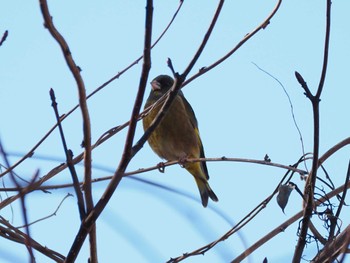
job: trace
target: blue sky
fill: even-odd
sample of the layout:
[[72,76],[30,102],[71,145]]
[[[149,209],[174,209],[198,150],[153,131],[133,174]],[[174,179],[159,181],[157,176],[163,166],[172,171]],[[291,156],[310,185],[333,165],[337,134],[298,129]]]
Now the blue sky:
[[[301,73],[312,91],[316,91],[322,66],[325,23],[325,1],[298,1],[284,1],[267,28],[257,34],[221,65],[187,85],[183,90],[197,116],[201,136],[207,157],[228,157],[262,159],[267,153],[273,162],[289,165],[295,163],[302,154],[300,139],[292,118],[288,98],[279,84],[256,67],[255,63],[282,82],[292,101],[296,120],[302,134],[306,152],[311,152],[313,144],[313,126],[311,105],[294,76],[294,71]],[[187,198],[154,186],[130,179],[123,180],[97,223],[99,257],[101,262],[121,261],[138,262],[162,262],[198,248],[218,238],[272,192],[285,173],[282,169],[246,163],[226,162],[209,162],[208,167],[211,178],[210,184],[220,199],[205,209],[201,205],[195,183],[186,171],[178,166],[167,167],[164,173],[153,171],[136,176],[182,191],[194,199]],[[55,120],[49,97],[49,88],[55,89],[60,113],[65,113],[77,104],[78,100],[75,82],[66,65],[58,45],[43,26],[43,20],[37,1],[6,1],[0,10],[0,35],[8,29],[9,37],[0,48],[0,104],[1,120],[0,137],[13,163],[29,150],[54,124]],[[81,68],[88,94],[122,70],[142,54],[143,48],[145,1],[104,1],[99,3],[91,1],[50,1],[49,6],[55,25],[66,39],[76,62]],[[331,41],[328,71],[321,103],[320,154],[349,135],[348,117],[350,40],[348,32],[350,3],[346,1],[333,1]],[[160,74],[171,74],[165,60],[170,56],[177,71],[183,72],[197,49],[208,27],[216,7],[216,1],[185,1],[181,11],[170,29],[162,40],[152,51],[152,67],[149,80]],[[248,33],[261,23],[274,7],[275,1],[241,1],[227,1],[209,42],[190,75],[195,74],[201,67],[209,65],[228,52]],[[137,90],[142,64],[140,62],[93,97],[88,102],[92,126],[92,142],[96,141],[105,131],[128,120]],[[244,242],[249,246],[300,210],[301,198],[293,191],[284,215],[273,199],[265,209],[241,231],[202,256],[190,258],[185,262],[228,262],[244,250]],[[75,197],[70,197],[63,204],[55,216],[32,226],[32,236],[39,242],[65,255],[69,249],[80,224]],[[17,174],[29,180],[36,170],[43,176],[54,167],[64,161],[64,154],[58,132],[54,131],[38,149],[34,156],[16,169]],[[93,178],[112,175],[120,160],[126,134],[124,130],[93,151]],[[261,262],[265,256],[272,262],[290,261],[296,242],[297,224],[293,224],[284,232],[255,252],[249,262]],[[52,213],[67,193],[75,194],[71,187],[46,194],[42,192],[31,193],[27,198],[30,222]],[[68,145],[77,156],[81,152],[82,130],[81,114],[79,109],[63,122]],[[155,1],[153,40],[162,32],[178,6],[178,1]],[[348,164],[349,148],[344,148],[327,161],[325,165],[336,186],[343,183]],[[27,262],[26,248],[1,238],[0,243],[0,262]],[[131,171],[155,165],[161,161],[146,144],[131,162],[127,170]],[[13,203],[13,213],[9,207],[0,211],[0,215],[12,221],[15,226],[23,224],[17,203]],[[47,184],[70,183],[70,172],[64,171]],[[99,199],[107,183],[96,183],[93,190],[95,202]],[[88,251],[86,244],[77,262],[86,262]],[[314,247],[311,243],[305,250],[306,256],[313,255]],[[138,125],[135,141],[142,135],[142,127]],[[296,177],[292,180],[303,189],[303,182]],[[212,209],[217,209],[227,216],[227,221]],[[41,160],[42,156],[53,157],[56,161]],[[38,263],[47,261],[37,252]],[[4,184],[11,185],[5,177]],[[77,170],[82,177],[82,168]],[[1,198],[7,198],[2,191]]]

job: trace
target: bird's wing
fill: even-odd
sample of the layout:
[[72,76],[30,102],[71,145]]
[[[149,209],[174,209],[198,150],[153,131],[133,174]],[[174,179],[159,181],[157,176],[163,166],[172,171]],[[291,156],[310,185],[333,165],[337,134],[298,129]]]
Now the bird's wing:
[[[205,158],[205,155],[203,145],[200,136],[198,128],[198,122],[196,118],[195,114],[191,106],[184,96],[181,90],[178,93],[178,94],[181,98],[184,105],[185,109],[189,116],[188,117],[190,120],[195,132],[198,139],[200,150],[200,158]],[[209,179],[208,168],[207,170],[206,162],[201,162],[201,165],[204,173],[205,173],[207,180]]]
[[192,124],[194,128],[198,130],[198,123],[194,112],[191,106],[184,96],[183,92],[180,90],[178,93],[178,94],[181,98],[184,105],[186,111],[189,115],[188,118],[190,119],[191,123]]

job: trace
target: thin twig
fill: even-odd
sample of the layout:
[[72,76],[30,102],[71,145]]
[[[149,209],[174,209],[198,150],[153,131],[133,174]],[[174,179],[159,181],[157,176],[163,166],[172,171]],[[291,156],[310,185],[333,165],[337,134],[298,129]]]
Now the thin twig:
[[[277,82],[282,88],[284,92],[287,97],[290,107],[292,117],[294,125],[297,130],[301,144],[301,146],[302,154],[305,155],[305,150],[303,138],[301,131],[298,125],[295,117],[293,104],[289,95],[286,89],[280,80],[279,80],[270,73],[267,71],[258,66],[256,63],[252,62],[258,69],[269,76]],[[305,167],[305,170],[307,170],[307,166],[305,161],[304,163]]]
[[[33,225],[37,223],[45,220],[51,217],[56,216],[57,213],[60,208],[65,200],[69,197],[73,196],[72,194],[68,193],[60,202],[58,206],[57,207],[54,212],[42,218],[37,219],[27,225],[29,226]],[[23,226],[18,226],[15,228],[19,229],[27,226],[25,225],[21,225]]]
[[77,203],[81,221],[85,218],[86,213],[85,209],[85,205],[83,195],[80,186],[78,177],[76,171],[75,167],[72,161],[73,156],[72,151],[68,149],[65,138],[62,125],[60,120],[59,115],[56,99],[54,90],[50,88],[50,96],[56,119],[58,125],[62,143],[63,147],[66,157],[66,162],[71,175],[75,192],[77,196]]

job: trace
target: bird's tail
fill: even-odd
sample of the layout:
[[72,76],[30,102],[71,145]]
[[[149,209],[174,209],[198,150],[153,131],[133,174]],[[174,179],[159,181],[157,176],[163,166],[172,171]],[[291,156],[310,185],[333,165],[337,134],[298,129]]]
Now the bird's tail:
[[198,187],[200,194],[202,202],[203,207],[207,207],[209,196],[213,201],[217,202],[218,200],[218,198],[214,192],[211,188],[207,180],[200,178],[194,177]]

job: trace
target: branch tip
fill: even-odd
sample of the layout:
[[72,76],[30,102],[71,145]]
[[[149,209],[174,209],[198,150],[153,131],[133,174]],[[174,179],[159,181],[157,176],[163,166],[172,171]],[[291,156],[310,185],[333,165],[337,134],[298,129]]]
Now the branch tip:
[[171,71],[174,77],[175,79],[176,77],[176,73],[173,66],[172,61],[169,57],[167,60],[167,64]]
[[0,41],[0,46],[5,42],[8,36],[8,30],[5,30],[5,31]]

